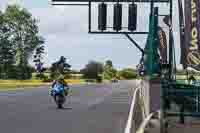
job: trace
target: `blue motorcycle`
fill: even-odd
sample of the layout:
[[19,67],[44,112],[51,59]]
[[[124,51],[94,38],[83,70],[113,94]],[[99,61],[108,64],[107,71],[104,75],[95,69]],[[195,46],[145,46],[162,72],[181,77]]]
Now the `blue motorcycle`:
[[65,97],[66,93],[65,86],[61,84],[58,83],[58,84],[53,85],[50,93],[51,95],[54,99],[55,103],[56,103],[58,108],[60,109],[63,108],[63,104],[65,103],[66,99]]

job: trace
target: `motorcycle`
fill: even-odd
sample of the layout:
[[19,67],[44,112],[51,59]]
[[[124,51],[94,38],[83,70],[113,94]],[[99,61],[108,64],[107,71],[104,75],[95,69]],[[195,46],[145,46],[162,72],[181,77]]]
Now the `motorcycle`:
[[57,87],[51,90],[51,96],[52,96],[54,100],[57,105],[57,106],[59,109],[63,108],[63,104],[65,103],[66,99],[65,95],[66,97],[66,89],[65,91],[64,87]]

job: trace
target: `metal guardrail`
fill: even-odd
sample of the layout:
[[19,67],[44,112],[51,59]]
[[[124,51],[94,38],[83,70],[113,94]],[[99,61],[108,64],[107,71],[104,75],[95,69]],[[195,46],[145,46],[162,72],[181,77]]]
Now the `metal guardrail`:
[[[129,118],[127,121],[127,125],[125,129],[124,133],[145,133],[150,127],[150,130],[160,131],[160,126],[157,125],[157,121],[158,123],[160,122],[159,117],[160,119],[160,112],[158,111],[151,113],[150,112],[150,105],[149,86],[150,88],[149,84],[144,81],[140,80],[136,89],[134,92],[134,93],[130,110],[129,114]],[[150,122],[156,122],[155,128],[154,126],[152,129],[151,124],[155,124]],[[139,113],[140,116],[138,116],[138,113],[137,111],[141,111],[143,113]],[[137,118],[141,118],[142,119],[138,122]],[[156,118],[152,118],[155,117],[156,115]],[[150,121],[153,120],[155,121]],[[141,110],[142,108],[142,111]]]
[[[133,95],[132,101],[129,113],[129,115],[124,133],[135,133],[142,123],[146,116],[146,112],[147,112],[145,108],[144,96],[143,91],[144,93],[144,87],[143,89],[141,80],[138,80],[138,83]],[[141,117],[142,121],[138,123],[137,119],[135,117],[137,116],[138,118],[138,113],[137,115],[135,114],[139,112],[137,110],[139,107],[142,111],[139,117]]]
[[[188,101],[192,101],[193,105],[196,107],[195,110],[194,110],[190,112],[187,111],[183,112],[165,112],[165,116],[179,116],[183,117],[184,116],[188,116],[199,117],[200,115],[200,86],[196,85],[178,84],[174,82],[169,83],[171,84],[165,84],[162,88],[164,87],[165,88],[164,92],[166,97],[164,98],[171,98],[171,96],[175,98],[186,97],[190,100],[186,100]],[[145,100],[145,96],[148,95],[148,92],[146,95],[144,91],[146,91],[142,85],[139,86],[134,93],[134,102],[132,103],[133,109],[131,110],[132,112],[131,118],[134,119],[134,112],[137,104],[139,103],[139,105],[145,108],[144,110],[147,112],[148,109],[144,107],[147,103],[148,98],[146,99]],[[147,116],[148,113],[145,113],[146,114],[145,117],[139,127],[135,127],[135,130],[131,132],[131,130],[130,128],[125,130],[126,132],[124,133],[145,133],[145,130],[148,129],[148,126],[151,122],[152,117],[156,115],[154,114],[159,112],[155,112],[153,113],[152,113]],[[132,123],[134,123],[134,120],[132,120]],[[142,105],[141,103],[142,101],[143,103]],[[180,105],[182,105],[181,102]]]
[[[148,115],[144,120],[137,131],[135,132],[138,133],[145,133],[145,131],[150,123],[150,119],[151,121],[154,116],[159,114],[159,111],[155,112],[154,112]],[[153,128],[158,128],[158,131],[160,127],[155,127]]]
[[[139,88],[136,88],[135,92],[134,93],[133,98],[130,109],[129,114],[129,115],[126,126],[124,133],[131,133],[132,131],[133,130],[131,129],[136,127],[132,127],[134,121],[133,116],[135,109],[137,99],[137,95],[139,90]],[[135,126],[135,123],[134,124]],[[133,129],[134,130],[136,129]]]
[[150,113],[152,114],[148,115],[142,123],[138,130],[137,129],[136,133],[144,133],[147,126],[154,115],[154,113]]

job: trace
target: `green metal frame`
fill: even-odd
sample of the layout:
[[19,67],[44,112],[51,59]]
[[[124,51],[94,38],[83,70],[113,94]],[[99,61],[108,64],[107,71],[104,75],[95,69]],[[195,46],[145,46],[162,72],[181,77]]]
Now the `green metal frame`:
[[[200,86],[187,84],[181,84],[174,81],[163,80],[162,83],[162,92],[161,97],[163,101],[162,107],[163,119],[164,119],[167,117],[175,117],[179,116],[180,118],[180,123],[184,123],[184,117],[190,116],[191,117],[200,117]],[[173,102],[175,103],[179,106],[180,110],[176,112],[171,112],[166,109],[166,104],[171,103],[169,102]]]
[[[170,25],[169,36],[169,63],[166,68],[162,68],[162,69],[166,69],[164,74],[163,72],[162,74],[161,85],[161,132],[166,132],[166,122],[167,118],[172,117],[179,117],[180,123],[184,124],[185,120],[185,117],[196,117],[200,118],[200,86],[198,85],[182,83],[178,83],[176,80],[176,67],[175,54],[174,41],[172,28]],[[183,13],[182,15],[179,9],[180,16],[180,29],[181,43],[183,40],[183,22],[182,24],[183,18]],[[177,104],[179,108],[178,112],[177,109],[175,112],[170,109],[170,103],[174,102],[173,103]],[[170,0],[170,19],[172,22],[172,0]],[[179,8],[180,8],[181,4],[180,0],[179,1]]]

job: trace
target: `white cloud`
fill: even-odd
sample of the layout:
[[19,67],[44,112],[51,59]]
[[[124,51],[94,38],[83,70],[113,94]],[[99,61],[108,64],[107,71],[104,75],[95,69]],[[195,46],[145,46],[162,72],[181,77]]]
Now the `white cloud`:
[[6,6],[12,4],[10,5],[14,4],[21,5],[23,8],[24,4],[24,1],[22,0],[1,0],[0,3],[0,9],[5,10]]
[[52,7],[48,7],[46,8],[40,8],[32,9],[31,11],[35,17],[39,19],[40,21],[39,25],[40,27],[41,32],[47,34],[61,34],[65,32],[66,33],[72,33],[83,32],[87,32],[87,28],[85,27],[87,24],[87,22],[85,18],[82,18],[82,16],[87,16],[84,14],[87,14],[87,10],[82,8],[76,8],[74,9],[70,7],[71,8],[60,8]]

